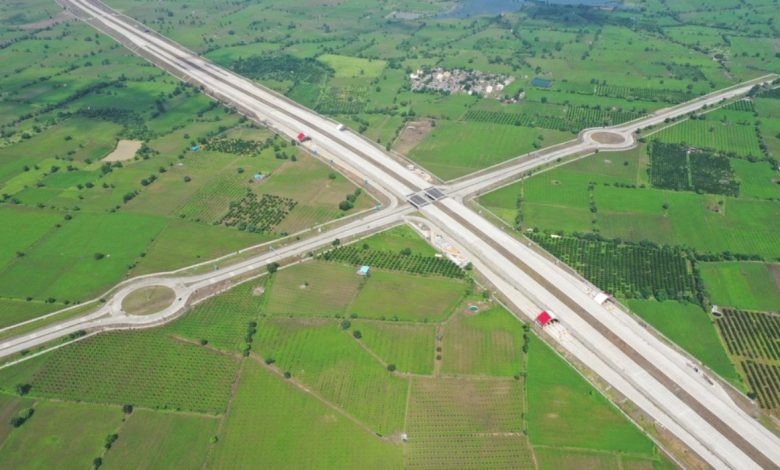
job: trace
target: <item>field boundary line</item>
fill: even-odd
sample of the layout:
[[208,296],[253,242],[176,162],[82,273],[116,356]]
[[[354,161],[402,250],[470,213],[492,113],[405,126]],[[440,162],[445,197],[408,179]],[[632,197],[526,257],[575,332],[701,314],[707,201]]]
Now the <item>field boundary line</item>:
[[386,436],[382,436],[381,434],[374,430],[338,405],[330,401],[324,397],[318,392],[309,388],[301,382],[292,378],[285,380],[283,374],[280,369],[264,362],[257,353],[252,352],[249,357],[262,367],[267,370],[278,378],[283,380],[284,383],[288,383],[288,386],[296,388],[306,394],[311,396],[330,408],[337,412],[379,440],[385,442],[389,441]]

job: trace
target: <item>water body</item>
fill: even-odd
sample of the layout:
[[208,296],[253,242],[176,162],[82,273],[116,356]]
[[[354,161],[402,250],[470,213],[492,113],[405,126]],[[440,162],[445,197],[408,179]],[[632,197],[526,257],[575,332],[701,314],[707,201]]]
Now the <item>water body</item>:
[[[475,16],[488,15],[495,15],[506,13],[517,12],[522,6],[525,0],[462,0],[452,9],[436,16],[439,18],[467,18]],[[601,6],[617,6],[618,4],[612,0],[547,0],[547,3],[562,5],[578,5]]]

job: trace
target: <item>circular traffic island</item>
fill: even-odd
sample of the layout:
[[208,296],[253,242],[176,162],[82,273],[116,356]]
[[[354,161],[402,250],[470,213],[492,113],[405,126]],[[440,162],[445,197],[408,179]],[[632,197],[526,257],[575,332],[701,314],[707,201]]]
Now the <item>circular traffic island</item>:
[[622,134],[613,132],[605,131],[598,131],[600,132],[595,132],[590,136],[594,141],[600,144],[613,145],[621,144],[626,142],[625,138]]
[[122,302],[122,310],[129,315],[149,315],[159,312],[172,304],[176,298],[176,294],[173,289],[163,286],[152,286],[141,288],[127,295]]

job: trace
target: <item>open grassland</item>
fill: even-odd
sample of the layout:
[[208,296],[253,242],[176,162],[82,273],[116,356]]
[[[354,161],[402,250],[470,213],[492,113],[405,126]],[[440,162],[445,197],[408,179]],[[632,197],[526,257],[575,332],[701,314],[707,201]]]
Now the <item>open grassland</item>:
[[436,250],[428,243],[413,229],[407,225],[402,225],[371,236],[361,241],[359,245],[368,245],[369,249],[379,251],[400,252],[405,249],[410,250],[412,255],[429,256],[435,256]]
[[131,469],[163,467],[198,468],[204,463],[209,446],[209,440],[217,434],[218,420],[212,417],[137,409],[129,415],[119,431],[119,439],[104,456],[104,464],[109,468]]
[[270,290],[271,295],[268,302],[268,313],[275,315],[333,316],[344,314],[347,308],[356,296],[365,279],[357,275],[354,268],[342,265],[314,261],[297,265],[280,271],[276,274]]
[[709,297],[712,303],[722,306],[727,306],[750,310],[769,311],[780,312],[780,277],[773,274],[780,269],[778,265],[750,262],[718,262],[714,263],[701,263],[700,268],[702,277]]
[[444,319],[460,302],[466,290],[466,284],[462,281],[438,277],[418,276],[404,273],[375,270],[371,273],[369,279],[361,289],[354,301],[349,307],[349,313],[355,313],[360,317],[369,318],[414,321],[439,321]]
[[243,371],[238,389],[219,441],[215,444],[208,464],[209,468],[244,468],[251,467],[274,468],[400,468],[402,453],[400,446],[379,438],[351,421],[336,410],[331,408],[252,361],[248,361]]
[[519,321],[501,307],[494,307],[476,314],[458,312],[449,319],[444,328],[442,359],[442,373],[449,374],[501,376],[506,377],[518,374],[525,369],[523,345],[527,335]]
[[443,179],[448,180],[499,163],[512,157],[518,156],[534,150],[534,143],[549,145],[571,138],[571,134],[554,131],[510,126],[498,126],[484,123],[466,122],[453,122],[441,121],[431,133],[416,147],[410,153],[410,158]]
[[382,359],[386,364],[394,364],[400,372],[429,375],[433,373],[436,330],[434,325],[353,320],[351,329],[362,333],[361,343]]
[[126,297],[122,303],[122,309],[127,313],[131,315],[146,315],[156,313],[162,310],[172,304],[176,297],[176,293],[170,288],[163,286],[152,286],[137,290]]
[[[384,435],[402,431],[407,381],[388,372],[382,364],[360,347],[350,333],[342,330],[336,321],[326,320],[270,318],[260,324],[254,350],[265,359],[273,359],[281,371],[289,371],[294,379],[301,382],[367,424],[370,428]],[[373,397],[370,401],[365,397]]]
[[576,371],[536,337],[532,337],[529,348],[527,389],[528,401],[536,406],[530,406],[527,414],[529,439],[532,445],[558,446],[622,452],[652,456],[654,447],[651,440],[627,422],[617,409],[593,389]]
[[0,466],[6,468],[88,468],[94,458],[102,454],[105,438],[120,426],[122,418],[122,412],[119,406],[112,407],[101,405],[60,402],[40,402],[35,405],[33,415],[20,427],[11,432],[0,450]]
[[721,376],[739,387],[743,386],[735,368],[724,349],[715,327],[709,315],[699,306],[695,304],[670,301],[629,300],[627,303],[631,310],[654,327],[673,342],[681,347]]

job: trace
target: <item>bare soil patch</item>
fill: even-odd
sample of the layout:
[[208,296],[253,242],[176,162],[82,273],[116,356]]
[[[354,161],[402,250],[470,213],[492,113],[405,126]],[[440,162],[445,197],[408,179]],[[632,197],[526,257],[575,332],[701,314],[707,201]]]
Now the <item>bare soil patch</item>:
[[141,147],[143,145],[143,141],[135,140],[119,140],[115,149],[108,155],[101,160],[105,162],[121,162],[130,160],[135,157],[136,153]]
[[394,150],[395,150],[403,155],[405,155],[421,142],[433,129],[434,125],[432,120],[422,120],[420,121],[414,121],[407,123],[400,133],[394,145]]
[[619,134],[611,132],[597,132],[592,135],[593,140],[599,143],[604,144],[617,144],[622,143],[626,140]]

